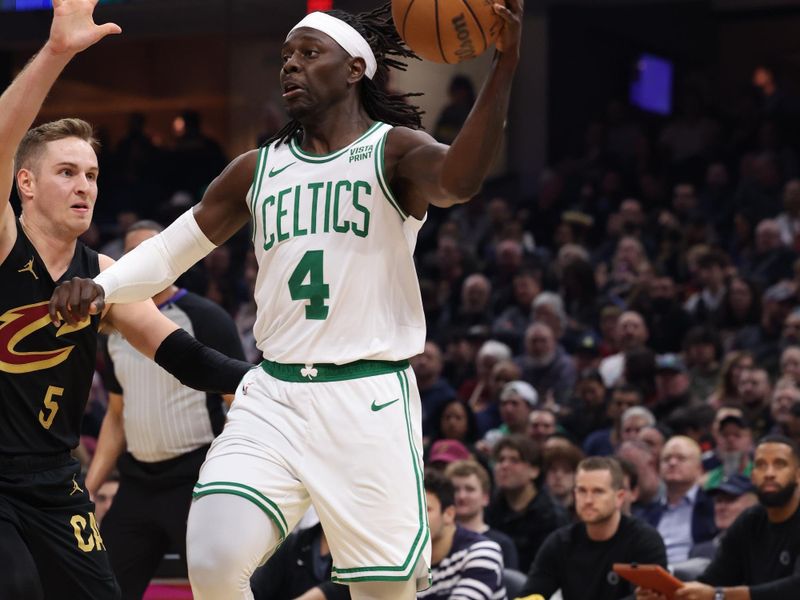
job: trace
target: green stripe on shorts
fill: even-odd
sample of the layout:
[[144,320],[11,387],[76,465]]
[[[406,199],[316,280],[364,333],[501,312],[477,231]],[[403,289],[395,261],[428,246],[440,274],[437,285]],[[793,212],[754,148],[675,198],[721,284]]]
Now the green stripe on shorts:
[[397,375],[402,390],[406,427],[417,491],[419,528],[409,551],[403,563],[398,566],[377,566],[345,568],[332,567],[331,580],[335,582],[390,581],[407,580],[411,577],[427,543],[430,533],[427,521],[427,512],[424,488],[422,467],[417,455],[411,427],[410,404],[410,394],[407,373],[398,371]]
[[284,516],[278,506],[263,494],[254,488],[243,484],[232,482],[221,482],[217,481],[204,484],[197,483],[194,488],[192,495],[194,499],[213,494],[225,494],[236,495],[251,501],[267,514],[267,515],[277,526],[281,540],[287,536],[288,525]]

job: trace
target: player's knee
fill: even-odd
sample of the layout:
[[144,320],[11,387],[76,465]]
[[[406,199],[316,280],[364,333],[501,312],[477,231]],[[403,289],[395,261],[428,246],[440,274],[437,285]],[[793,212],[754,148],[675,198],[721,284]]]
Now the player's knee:
[[196,598],[200,600],[230,600],[234,598],[250,598],[250,577],[267,553],[278,544],[279,539],[273,525],[262,511],[252,503],[237,496],[220,494],[203,497],[192,506],[187,525],[187,563],[190,581]]
[[199,598],[207,600],[238,598],[249,589],[250,576],[255,567],[254,562],[244,546],[237,543],[236,538],[226,532],[210,531],[204,536],[192,536],[188,538],[187,557],[188,574],[193,588],[200,592]]
[[223,600],[242,597],[250,588],[249,583],[252,570],[235,552],[230,552],[231,548],[211,549],[204,549],[194,548],[187,553],[187,562],[189,578],[196,598],[200,600]]

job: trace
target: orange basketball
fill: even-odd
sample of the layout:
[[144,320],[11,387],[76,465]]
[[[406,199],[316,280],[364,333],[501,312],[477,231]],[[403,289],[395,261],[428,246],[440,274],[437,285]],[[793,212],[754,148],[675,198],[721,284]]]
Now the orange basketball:
[[456,63],[474,58],[487,50],[494,42],[500,30],[501,22],[492,9],[495,0],[392,0],[392,12],[396,29],[408,46],[421,57],[431,61],[442,63]]

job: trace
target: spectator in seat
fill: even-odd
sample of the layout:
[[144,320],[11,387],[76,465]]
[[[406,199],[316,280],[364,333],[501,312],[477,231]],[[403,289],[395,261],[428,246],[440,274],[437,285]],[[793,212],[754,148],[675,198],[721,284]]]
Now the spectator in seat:
[[471,408],[464,400],[456,397],[442,404],[439,408],[438,413],[434,415],[433,420],[434,428],[430,439],[431,443],[444,439],[457,440],[470,449],[478,441],[477,426],[476,420]]
[[468,598],[476,600],[505,600],[506,592],[503,583],[503,559],[501,550],[497,543],[475,532],[457,525],[453,485],[444,474],[429,470],[425,475],[425,488],[432,549],[431,560],[431,587],[417,594],[418,600],[448,600],[458,598]]
[[614,573],[612,564],[634,562],[666,566],[666,552],[659,533],[645,523],[622,513],[625,496],[622,468],[614,458],[602,457],[590,457],[580,463],[576,474],[575,491],[576,509],[580,522],[557,529],[549,536],[538,553],[521,594],[540,594],[548,599],[559,588],[564,600],[609,600],[629,597],[633,592],[632,585]]
[[789,430],[789,423],[791,419],[791,411],[793,405],[800,403],[800,387],[795,379],[788,377],[782,377],[776,384],[773,392],[770,410],[771,417],[774,423],[771,433],[783,433],[785,436]]
[[[688,583],[674,594],[677,600],[695,598],[703,600],[787,600],[800,597],[800,495],[800,451],[794,441],[782,436],[771,435],[762,438],[756,446],[752,481],[757,491],[759,503],[743,512],[727,530],[712,561],[697,581]],[[637,589],[636,600],[663,600],[663,596],[650,590]]]
[[518,557],[515,545],[510,537],[486,524],[484,518],[484,512],[490,501],[491,493],[491,483],[488,471],[478,462],[471,460],[461,460],[450,463],[445,470],[445,474],[453,485],[455,496],[456,522],[460,526],[480,534],[496,542],[501,547],[505,568],[518,569]]
[[704,487],[708,490],[716,488],[726,479],[737,474],[749,477],[752,469],[751,457],[754,444],[753,440],[752,429],[744,418],[740,409],[733,407],[723,407],[718,411],[713,428],[716,447],[711,456],[704,455],[703,465],[707,472]]
[[619,352],[607,357],[601,361],[599,369],[606,387],[612,387],[624,373],[624,355],[625,351],[644,346],[648,341],[649,333],[642,315],[634,311],[628,311],[621,314],[617,322],[615,336]]
[[638,495],[631,507],[631,513],[635,516],[652,523],[656,518],[649,516],[659,513],[661,509],[661,502],[666,494],[665,487],[659,472],[660,455],[654,455],[650,447],[640,440],[636,440],[623,443],[617,451],[616,456],[621,460],[625,460],[633,464],[636,468],[638,479]]
[[421,399],[422,410],[423,436],[430,436],[434,427],[433,418],[442,404],[454,398],[457,394],[447,380],[442,377],[443,361],[441,349],[435,342],[429,341],[425,343],[424,352],[412,358],[410,362],[416,377]]
[[721,482],[718,486],[708,490],[708,494],[712,497],[714,504],[714,520],[719,532],[713,539],[693,546],[689,554],[689,558],[703,558],[712,559],[718,548],[723,535],[744,510],[756,504],[758,500],[755,489],[749,477],[742,475],[734,475]]
[[515,543],[518,551],[520,570],[527,571],[544,539],[553,531],[568,522],[567,514],[538,483],[542,467],[541,451],[533,441],[523,436],[511,435],[500,440],[495,446],[493,454],[494,464],[494,476],[497,492],[486,512],[486,522],[491,526],[509,535]]
[[508,434],[525,434],[528,428],[530,414],[538,405],[538,395],[534,387],[527,382],[518,380],[506,383],[500,393],[499,409],[501,421],[499,428],[491,429],[477,445],[481,452],[490,454],[492,448],[497,441]]
[[528,437],[537,444],[539,448],[543,448],[547,440],[551,438],[557,431],[557,419],[555,413],[551,410],[543,407],[539,407],[530,412],[527,433]]
[[[739,395],[739,380],[743,371],[754,366],[754,361],[752,356],[749,352],[743,351],[731,351],[726,354],[720,372],[715,389],[707,399],[708,404],[717,409],[722,406],[727,405],[735,405],[740,402]],[[800,328],[800,319],[798,325]]]
[[560,436],[553,436],[544,443],[543,461],[545,488],[556,501],[572,516],[574,515],[574,493],[575,477],[578,465],[584,457],[582,451],[567,439]]
[[552,396],[555,401],[560,404],[565,404],[574,386],[576,375],[575,367],[572,359],[557,342],[553,331],[548,324],[536,322],[528,328],[525,335],[525,342],[526,354],[518,358],[517,362],[522,372],[521,378],[534,386],[540,397]]
[[752,367],[743,371],[739,379],[739,398],[745,419],[752,425],[755,440],[770,431],[773,425],[770,409],[772,394],[772,385],[769,375],[765,369],[758,367]]
[[580,372],[576,384],[573,398],[568,406],[562,407],[559,420],[563,428],[578,440],[584,440],[591,432],[608,427],[610,423],[607,413],[607,391],[603,384],[602,378],[597,370],[586,370]]
[[612,392],[606,413],[612,423],[611,427],[593,432],[584,440],[583,451],[588,456],[607,456],[612,454],[622,441],[621,420],[623,413],[631,408],[642,404],[642,395],[639,389],[625,384],[621,384],[616,386]]
[[663,539],[667,550],[668,561],[670,565],[685,561],[692,546],[713,538],[717,533],[713,515],[713,504],[700,485],[702,470],[700,447],[693,439],[683,436],[676,436],[667,441],[661,454],[660,472],[665,485],[665,497],[660,501],[658,509],[647,515],[649,523],[657,528]]

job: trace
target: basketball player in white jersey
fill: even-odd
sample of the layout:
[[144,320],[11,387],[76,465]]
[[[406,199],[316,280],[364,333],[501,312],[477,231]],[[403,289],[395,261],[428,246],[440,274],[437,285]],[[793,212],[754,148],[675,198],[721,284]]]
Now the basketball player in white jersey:
[[413,57],[396,35],[388,5],[357,17],[341,11],[308,14],[288,35],[282,48],[281,86],[291,122],[261,149],[237,157],[213,183],[199,204],[92,281],[75,280],[56,291],[51,302],[51,318],[59,311],[69,323],[108,304],[149,298],[249,222],[259,266],[255,292],[259,312],[254,330],[265,361],[246,375],[238,389],[223,432],[212,445],[195,489],[187,536],[189,575],[197,600],[250,599],[249,578],[313,503],[327,534],[333,559],[332,580],[349,585],[353,599],[406,600],[428,585],[430,546],[422,478],[420,400],[408,359],[424,350],[425,324],[412,253],[429,204],[445,207],[468,201],[480,188],[501,142],[513,76],[519,59],[523,0],[508,0],[493,7],[503,24],[493,64],[474,107],[454,143],[446,147],[418,129],[421,114],[402,97],[384,92],[389,67],[404,67],[396,58]]

